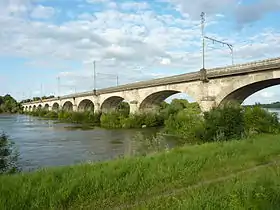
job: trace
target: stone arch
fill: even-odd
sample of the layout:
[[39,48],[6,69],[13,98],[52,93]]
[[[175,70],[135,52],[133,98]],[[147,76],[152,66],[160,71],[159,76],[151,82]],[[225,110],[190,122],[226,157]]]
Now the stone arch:
[[280,85],[280,78],[275,78],[277,79],[269,79],[252,83],[243,86],[235,89],[230,92],[230,93],[223,97],[221,101],[216,105],[221,105],[226,103],[227,102],[232,101],[236,101],[240,103],[241,105],[246,98],[259,91],[263,89],[277,85]]
[[56,101],[54,104],[53,102],[52,109],[54,111],[58,111],[59,109],[59,105]]
[[32,110],[32,111],[36,111],[36,105],[33,105]]
[[139,109],[142,110],[151,109],[155,106],[160,105],[160,103],[164,101],[166,99],[172,95],[179,93],[181,93],[181,91],[171,90],[165,90],[161,91],[155,92],[149,95],[145,98],[142,101],[139,106]]
[[63,104],[62,109],[68,111],[73,111],[73,103],[71,101],[67,101]]
[[39,104],[37,108],[39,110],[43,109],[42,108],[42,104]]
[[78,106],[78,111],[94,111],[94,104],[91,100],[87,99],[85,99],[81,101]]
[[101,105],[101,111],[103,112],[107,112],[116,110],[118,106],[121,102],[125,101],[126,100],[122,97],[118,96],[112,96],[110,97],[106,99],[105,99]]
[[29,110],[31,113],[32,109],[32,106],[30,104],[28,112]]
[[46,103],[44,106],[45,111],[46,110],[49,110],[50,105]]

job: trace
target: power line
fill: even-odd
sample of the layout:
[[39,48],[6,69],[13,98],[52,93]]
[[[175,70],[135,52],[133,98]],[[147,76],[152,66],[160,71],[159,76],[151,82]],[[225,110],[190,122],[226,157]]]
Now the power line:
[[234,64],[233,51],[233,45],[223,41],[220,41],[216,39],[206,36],[204,37],[207,39],[213,41],[213,45],[215,43],[219,43],[223,45],[224,46],[225,45],[230,49],[232,57],[232,66]]

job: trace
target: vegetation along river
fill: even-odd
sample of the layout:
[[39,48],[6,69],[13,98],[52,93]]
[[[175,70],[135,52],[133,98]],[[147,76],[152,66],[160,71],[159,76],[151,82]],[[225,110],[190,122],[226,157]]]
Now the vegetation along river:
[[[0,115],[0,132],[5,131],[13,141],[19,152],[19,163],[22,170],[27,171],[37,169],[42,167],[55,166],[70,165],[88,161],[100,161],[112,159],[122,155],[130,155],[137,145],[135,142],[139,140],[134,136],[137,134],[146,137],[151,137],[157,133],[160,129],[142,129],[138,130],[132,129],[128,130],[124,129],[108,130],[100,128],[88,129],[82,129],[73,124],[57,123],[51,120],[44,120],[34,117],[23,115]],[[172,147],[172,146],[176,145],[176,141],[171,137],[164,137],[167,144]],[[280,109],[271,109],[270,111],[276,112],[280,114]]]

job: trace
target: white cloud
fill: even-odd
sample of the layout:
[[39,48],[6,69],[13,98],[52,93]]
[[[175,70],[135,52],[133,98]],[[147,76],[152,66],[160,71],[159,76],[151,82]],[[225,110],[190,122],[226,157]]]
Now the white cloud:
[[135,2],[131,1],[129,2],[125,2],[121,4],[121,9],[126,10],[142,10],[149,9],[150,7],[148,3],[146,2]]
[[33,10],[30,15],[32,18],[43,19],[47,19],[52,17],[55,13],[55,9],[51,7],[41,6],[43,5],[39,5],[37,6],[33,9]]
[[[1,29],[0,38],[0,55],[8,55],[25,57],[33,61],[44,60],[62,63],[66,60],[81,63],[81,69],[71,69],[66,73],[60,75],[64,84],[68,79],[71,84],[75,83],[78,88],[87,90],[92,87],[91,75],[93,60],[98,60],[97,69],[100,79],[98,87],[115,86],[114,75],[119,74],[121,84],[138,80],[159,77],[170,74],[155,72],[159,69],[172,70],[172,74],[194,71],[198,71],[201,66],[201,50],[199,16],[202,10],[212,16],[207,25],[211,25],[223,18],[225,14],[220,11],[225,7],[229,8],[237,2],[233,0],[197,1],[169,0],[181,11],[187,14],[182,17],[166,13],[160,14],[155,11],[149,1],[141,2],[134,2],[130,1],[123,3],[110,0],[86,0],[92,4],[104,4],[106,9],[93,13],[89,10],[79,14],[73,14],[71,19],[66,20],[61,23],[27,20],[26,14],[39,18],[51,18],[55,13],[55,8],[48,7],[40,5],[36,7],[28,1],[13,1],[3,0],[7,3],[0,2],[0,25]],[[221,40],[226,40],[234,44],[235,59],[236,63],[276,56],[280,50],[280,32],[275,30],[259,30],[255,37],[246,37],[236,32],[229,36],[213,31],[209,34]],[[227,48],[219,47],[210,44],[206,51],[206,62],[207,68],[231,64],[231,57]],[[68,66],[60,65],[56,67],[65,73]],[[37,62],[38,66],[42,66],[42,62]],[[241,43],[245,38],[248,43]],[[105,73],[113,76],[104,77]],[[36,61],[31,63],[36,66]],[[129,10],[137,10],[136,13]]]

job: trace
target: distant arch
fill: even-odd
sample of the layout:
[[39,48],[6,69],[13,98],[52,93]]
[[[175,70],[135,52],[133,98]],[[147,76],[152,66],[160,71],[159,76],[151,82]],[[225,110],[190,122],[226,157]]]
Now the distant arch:
[[85,99],[81,101],[78,106],[78,111],[94,111],[94,104],[91,100],[87,99]]
[[50,105],[49,104],[45,104],[44,108],[45,110],[49,110]]
[[30,104],[28,112],[29,110],[31,113],[32,109],[32,106]]
[[63,104],[62,108],[63,110],[68,111],[73,111],[73,103],[69,101],[67,101]]
[[36,105],[33,105],[32,111],[36,111]]
[[161,91],[155,92],[149,95],[145,98],[144,99],[140,104],[139,109],[142,110],[151,109],[156,106],[159,106],[164,100],[173,95],[179,93],[181,93],[181,91],[171,90],[165,90]]
[[[119,96],[112,96],[108,98],[104,100],[104,101],[101,105],[101,111],[104,112],[116,111],[118,107],[119,104],[124,101],[124,98]],[[128,108],[129,110],[129,106],[128,104]]]
[[42,104],[39,104],[37,108],[39,110],[43,109],[42,108]]
[[54,111],[58,111],[59,109],[59,105],[56,101],[52,106],[52,110]]

